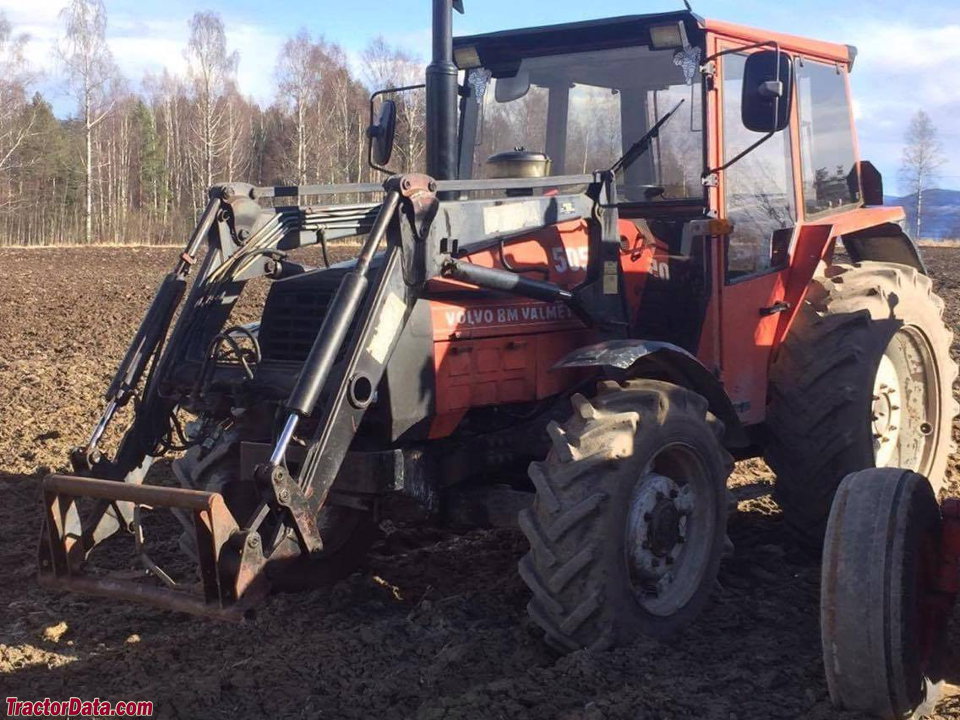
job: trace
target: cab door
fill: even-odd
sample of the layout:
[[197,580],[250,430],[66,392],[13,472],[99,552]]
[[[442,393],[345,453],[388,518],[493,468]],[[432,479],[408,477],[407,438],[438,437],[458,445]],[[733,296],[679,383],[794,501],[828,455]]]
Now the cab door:
[[[796,172],[791,129],[789,125],[718,175],[720,216],[732,223],[733,228],[722,247],[720,332],[722,380],[742,422],[752,424],[764,420],[767,392],[767,371],[780,314],[785,309],[784,296],[790,248],[797,226]],[[735,52],[720,56],[719,103],[721,114],[718,130],[721,163],[728,161],[764,136],[746,129],[741,121],[741,101],[746,53]]]

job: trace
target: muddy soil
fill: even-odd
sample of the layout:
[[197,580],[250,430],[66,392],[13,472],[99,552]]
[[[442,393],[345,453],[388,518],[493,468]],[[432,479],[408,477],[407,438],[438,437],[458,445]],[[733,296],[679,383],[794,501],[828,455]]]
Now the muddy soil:
[[[514,530],[475,531],[459,534],[429,528],[394,532],[375,548],[367,568],[329,590],[274,596],[262,608],[254,622],[235,627],[127,604],[42,591],[35,581],[35,549],[39,528],[38,481],[49,469],[65,468],[68,449],[87,435],[100,409],[102,393],[163,272],[175,261],[172,249],[0,250],[0,628],[0,696],[153,700],[157,717],[452,718],[850,718],[831,709],[823,677],[818,630],[818,565],[789,543],[776,505],[768,496],[742,502],[729,527],[736,554],[725,562],[711,606],[697,622],[667,644],[644,640],[611,652],[555,655],[525,615],[527,593],[514,568],[526,541]],[[960,250],[928,250],[924,252],[944,298],[951,326],[960,320]],[[734,484],[773,483],[772,475],[761,462],[738,466]],[[960,701],[948,699],[938,707],[939,718],[960,718]],[[956,489],[960,460],[951,457],[950,482]]]

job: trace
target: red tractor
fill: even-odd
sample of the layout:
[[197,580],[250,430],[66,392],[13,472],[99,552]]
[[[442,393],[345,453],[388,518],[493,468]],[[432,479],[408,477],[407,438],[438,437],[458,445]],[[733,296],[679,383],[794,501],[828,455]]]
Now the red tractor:
[[[690,12],[643,15],[452,38],[452,0],[434,0],[433,59],[426,72],[426,174],[390,173],[396,100],[371,99],[370,163],[389,175],[383,184],[215,187],[197,228],[162,284],[106,396],[106,410],[87,443],[72,455],[75,474],[47,477],[40,578],[47,586],[147,601],[166,608],[230,618],[242,617],[271,588],[296,587],[337,576],[358,564],[383,518],[413,502],[424,516],[489,523],[515,508],[531,547],[518,567],[531,592],[530,614],[556,648],[603,647],[643,634],[661,637],[692,620],[712,591],[726,541],[727,479],[736,458],[765,457],[778,475],[777,496],[798,539],[818,548],[837,485],[849,472],[877,466],[907,467],[938,482],[944,473],[953,414],[951,338],[916,246],[903,231],[904,210],[883,206],[880,174],[857,156],[848,85],[856,49],[705,20]],[[320,268],[298,261],[300,249],[356,235],[362,246],[355,261]],[[98,573],[98,547],[131,536],[141,567],[134,578]],[[165,556],[158,510],[171,508],[184,526],[179,548],[199,564],[199,579]],[[230,313],[248,280],[270,282],[258,323],[236,324]],[[100,450],[105,427],[135,397],[133,419],[114,453]],[[178,488],[148,469],[169,451]]]

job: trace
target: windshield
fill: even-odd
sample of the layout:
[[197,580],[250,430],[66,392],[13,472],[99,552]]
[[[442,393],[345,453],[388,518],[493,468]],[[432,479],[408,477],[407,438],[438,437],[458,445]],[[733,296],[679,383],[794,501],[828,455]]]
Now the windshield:
[[487,161],[493,155],[518,148],[546,154],[550,160],[549,175],[579,174],[610,168],[640,138],[682,100],[679,110],[662,126],[647,150],[618,173],[620,199],[635,201],[702,199],[703,146],[702,133],[702,95],[698,48],[658,50],[637,46],[615,49],[526,58],[510,69],[473,68],[467,78],[473,99],[478,105],[477,129],[474,138],[464,138],[465,152],[472,154],[472,178],[492,177]]

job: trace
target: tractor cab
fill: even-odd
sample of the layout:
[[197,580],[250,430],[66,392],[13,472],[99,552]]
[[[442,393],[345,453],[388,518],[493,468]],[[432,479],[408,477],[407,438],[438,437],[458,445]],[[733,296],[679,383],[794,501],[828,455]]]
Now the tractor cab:
[[[667,14],[503,32],[456,39],[453,57],[464,75],[459,165],[460,178],[504,177],[510,173],[503,160],[504,153],[543,153],[548,161],[542,168],[543,174],[557,176],[582,174],[612,167],[639,140],[670,113],[649,150],[621,169],[618,195],[625,203],[652,203],[701,213],[706,200],[702,180],[704,143],[703,88],[700,64],[704,57],[704,33],[690,14]],[[514,173],[529,172],[519,163]]]
[[[556,177],[560,187],[572,176],[614,170],[619,221],[636,224],[648,245],[663,249],[647,270],[642,298],[626,297],[632,335],[681,345],[724,381],[742,422],[761,421],[765,407],[764,385],[755,382],[756,369],[770,362],[771,350],[787,328],[783,313],[795,305],[805,286],[789,288],[789,266],[809,222],[828,218],[865,205],[846,80],[855,56],[854,48],[705,20],[690,12],[670,12],[515,30],[454,38],[452,59],[460,72],[459,135],[456,175],[461,179]],[[870,204],[883,203],[874,173],[868,173]],[[725,303],[737,322],[724,321],[719,313]],[[546,185],[528,193],[546,194],[557,190]],[[624,276],[637,271],[623,263]]]

